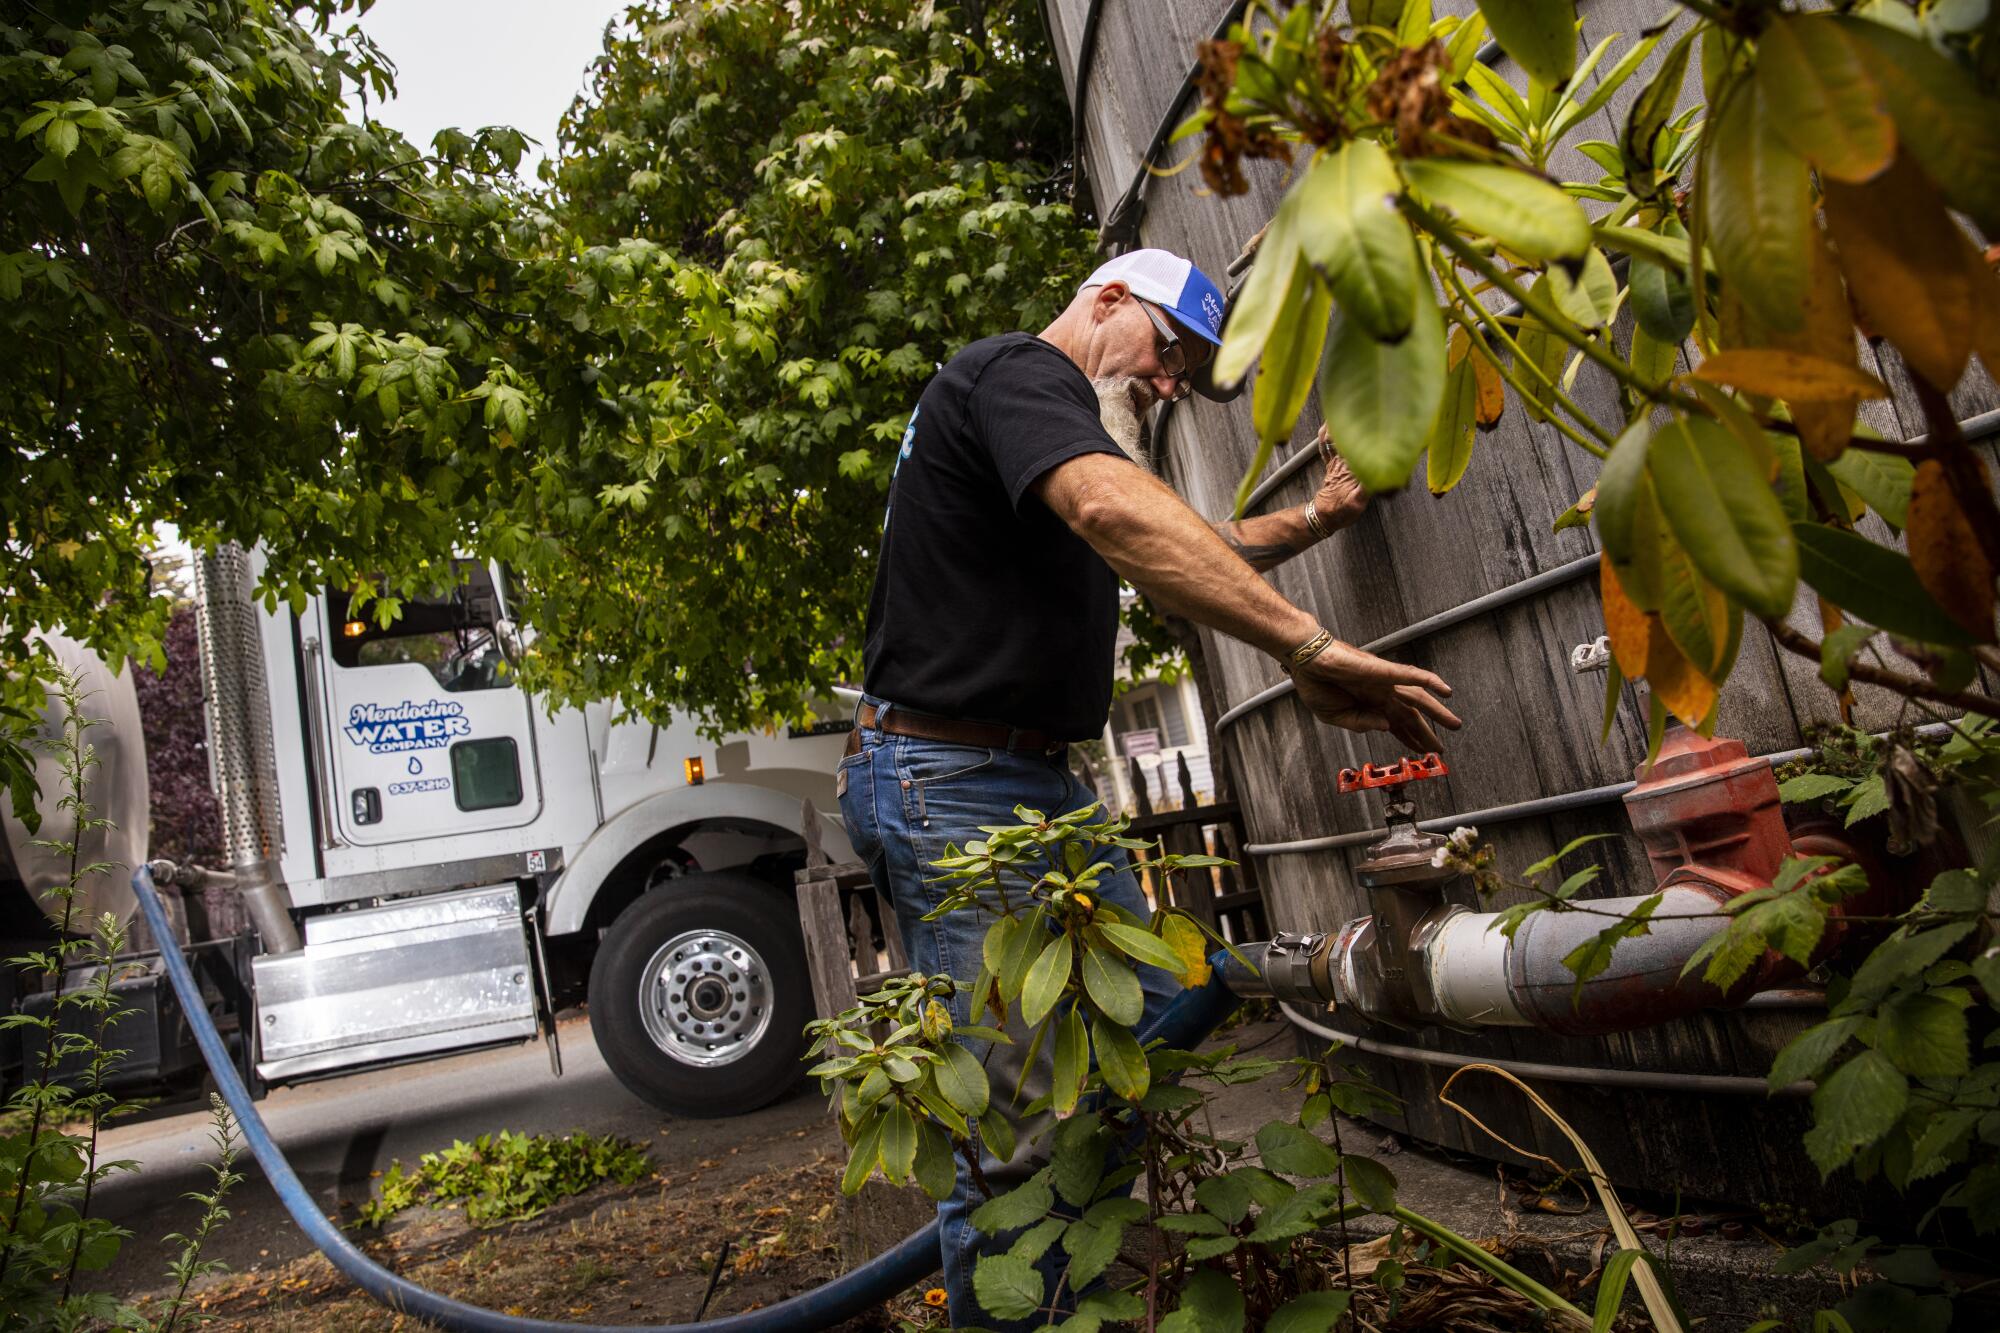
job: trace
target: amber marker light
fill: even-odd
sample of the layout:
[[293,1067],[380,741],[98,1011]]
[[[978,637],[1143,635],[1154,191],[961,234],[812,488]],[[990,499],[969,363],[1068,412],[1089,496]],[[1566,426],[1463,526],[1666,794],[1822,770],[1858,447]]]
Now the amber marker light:
[[704,781],[704,767],[702,759],[698,757],[689,757],[684,760],[684,768],[687,784],[692,785],[701,785]]
[[364,636],[368,631],[368,622],[359,620],[349,620],[343,624],[343,636],[351,639]]

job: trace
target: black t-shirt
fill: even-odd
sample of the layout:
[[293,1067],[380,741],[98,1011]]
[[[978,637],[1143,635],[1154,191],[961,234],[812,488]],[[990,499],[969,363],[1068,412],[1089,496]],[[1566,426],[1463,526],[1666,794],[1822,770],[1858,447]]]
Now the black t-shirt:
[[1030,492],[1034,481],[1067,459],[1090,453],[1123,454],[1101,425],[1095,389],[1064,353],[1029,333],[1011,333],[976,342],[952,359],[927,386],[906,429],[890,492],[867,626],[865,690],[898,706],[950,718],[1000,723],[1077,741],[1101,734],[1111,699],[1119,580],[1107,564]]

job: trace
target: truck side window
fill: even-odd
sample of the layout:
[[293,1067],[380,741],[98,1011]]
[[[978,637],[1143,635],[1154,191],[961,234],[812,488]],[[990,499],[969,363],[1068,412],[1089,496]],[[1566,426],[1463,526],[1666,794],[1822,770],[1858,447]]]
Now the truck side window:
[[454,793],[458,807],[466,812],[518,805],[524,799],[516,742],[512,737],[500,736],[456,743],[449,749]]
[[328,593],[329,618],[336,627],[329,654],[340,667],[352,668],[392,664],[415,664],[428,670],[447,693],[513,687],[495,631],[497,600],[487,567],[477,562],[459,561],[456,568],[463,581],[448,597],[407,599],[397,620],[383,629],[366,608],[355,614],[350,593]]

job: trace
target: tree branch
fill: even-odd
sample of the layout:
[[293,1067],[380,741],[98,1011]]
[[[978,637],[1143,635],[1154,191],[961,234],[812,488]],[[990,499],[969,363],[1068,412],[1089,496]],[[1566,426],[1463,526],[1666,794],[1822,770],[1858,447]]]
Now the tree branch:
[[[1848,672],[1850,679],[1881,686],[1906,698],[1927,700],[1994,717],[2000,717],[2000,700],[1975,692],[1942,690],[1927,680],[1856,661],[1849,664]],[[1789,651],[1818,663],[1822,660],[1822,644],[1779,619],[1773,618],[1765,622],[1777,642]]]

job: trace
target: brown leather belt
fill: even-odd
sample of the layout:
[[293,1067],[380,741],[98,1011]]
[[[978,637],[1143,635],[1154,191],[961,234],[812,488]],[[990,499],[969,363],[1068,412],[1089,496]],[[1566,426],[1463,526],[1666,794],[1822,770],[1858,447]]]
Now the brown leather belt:
[[872,704],[863,703],[859,708],[857,729],[850,735],[847,752],[852,755],[860,749],[860,729],[872,729],[891,734],[963,745],[1053,756],[1065,749],[1067,742],[1052,739],[1045,732],[1035,729],[1017,729],[998,724],[967,721],[914,712],[900,707],[879,710]]

